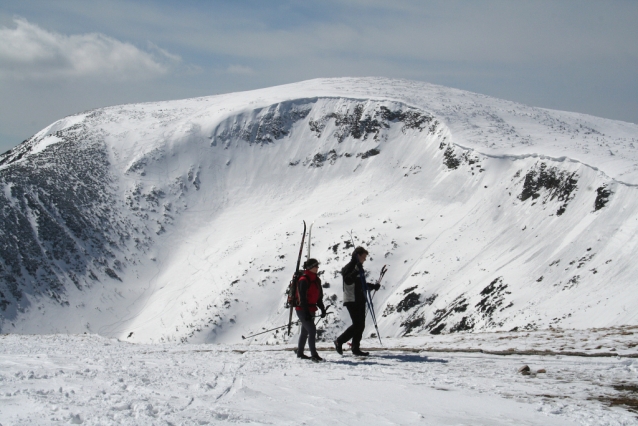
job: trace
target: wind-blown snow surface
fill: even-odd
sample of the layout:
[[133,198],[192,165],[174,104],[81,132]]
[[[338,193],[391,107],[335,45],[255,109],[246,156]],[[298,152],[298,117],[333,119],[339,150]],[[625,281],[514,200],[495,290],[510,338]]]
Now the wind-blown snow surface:
[[[638,324],[637,264],[634,260],[638,222],[638,126],[584,115],[534,108],[458,90],[409,81],[378,79],[327,79],[248,92],[179,101],[119,106],[87,112],[58,121],[0,158],[0,302],[3,333],[87,332],[139,342],[233,343],[252,333],[283,324],[287,319],[283,293],[294,269],[303,219],[314,223],[311,254],[322,262],[325,295],[335,304],[321,338],[331,339],[350,321],[342,305],[339,271],[351,254],[349,231],[372,252],[366,265],[373,280],[383,264],[390,265],[383,286],[374,299],[382,337],[493,330],[535,330],[553,326],[583,328]],[[283,331],[258,336],[253,342],[284,343]]]

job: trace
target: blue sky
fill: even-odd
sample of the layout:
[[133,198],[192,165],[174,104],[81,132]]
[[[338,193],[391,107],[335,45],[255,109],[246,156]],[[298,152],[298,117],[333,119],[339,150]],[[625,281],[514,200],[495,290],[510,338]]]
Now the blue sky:
[[464,89],[540,107],[567,110],[638,123],[638,0],[587,1],[498,0],[392,1],[367,0],[285,1],[226,1],[0,0],[0,153],[12,147],[55,120],[83,110],[123,103],[184,98],[252,89],[320,77],[357,76],[382,76],[419,80]]

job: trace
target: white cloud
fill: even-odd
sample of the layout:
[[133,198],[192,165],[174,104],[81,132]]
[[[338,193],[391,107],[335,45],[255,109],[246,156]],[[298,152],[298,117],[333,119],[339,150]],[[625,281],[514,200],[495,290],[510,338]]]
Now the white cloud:
[[20,18],[15,18],[16,29],[0,27],[0,77],[27,80],[90,77],[99,77],[120,80],[139,79],[163,75],[169,72],[172,66],[180,62],[181,58],[153,45],[152,52],[143,51],[131,44],[97,33],[82,34],[69,36],[45,30]]

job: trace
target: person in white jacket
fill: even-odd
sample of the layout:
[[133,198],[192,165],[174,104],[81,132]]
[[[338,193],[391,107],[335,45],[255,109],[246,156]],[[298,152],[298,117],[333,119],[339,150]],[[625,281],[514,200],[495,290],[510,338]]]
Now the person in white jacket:
[[344,303],[350,315],[353,324],[345,330],[334,342],[335,348],[338,353],[342,355],[343,351],[342,346],[352,338],[352,343],[351,350],[354,355],[363,356],[369,355],[369,353],[361,351],[360,344],[365,327],[366,309],[366,298],[365,291],[378,290],[380,286],[379,284],[367,284],[365,281],[365,271],[362,264],[367,260],[368,252],[365,248],[360,246],[355,249],[351,260],[341,271],[343,279]]

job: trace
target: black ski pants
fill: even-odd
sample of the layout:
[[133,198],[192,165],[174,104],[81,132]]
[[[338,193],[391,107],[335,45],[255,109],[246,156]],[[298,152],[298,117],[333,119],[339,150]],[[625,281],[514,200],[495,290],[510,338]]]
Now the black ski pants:
[[316,335],[316,327],[314,322],[314,318],[306,319],[306,312],[302,310],[295,311],[296,312],[301,324],[301,330],[298,343],[297,353],[298,355],[303,353],[307,341],[312,356],[318,355],[316,349],[315,345]]
[[352,350],[357,352],[360,348],[360,343],[365,328],[366,306],[365,302],[361,303],[352,302],[344,304],[348,310],[353,324],[345,330],[337,339],[337,342],[342,345],[352,339]]

